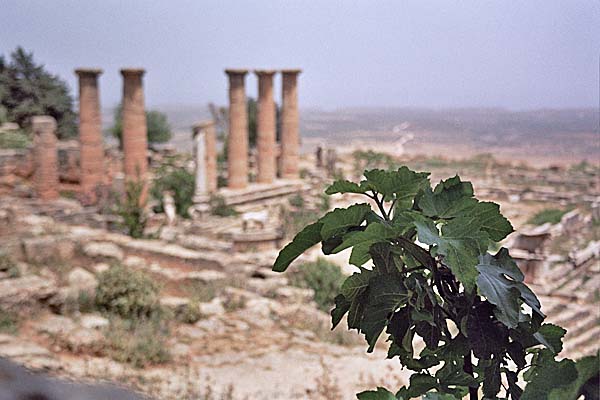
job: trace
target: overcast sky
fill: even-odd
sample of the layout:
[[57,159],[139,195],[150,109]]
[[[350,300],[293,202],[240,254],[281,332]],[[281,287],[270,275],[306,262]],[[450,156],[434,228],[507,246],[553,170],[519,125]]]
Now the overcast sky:
[[[224,67],[301,67],[304,71],[300,78],[299,94],[301,107],[390,106],[461,107],[477,106],[525,109],[548,107],[597,107],[599,99],[600,0],[481,1],[336,1],[326,0],[215,1],[37,0],[0,0],[0,52],[7,56],[18,44],[34,52],[36,59],[67,80],[72,89],[77,87],[73,69],[77,67],[100,67],[105,71],[101,78],[101,95],[104,106],[117,104],[121,95],[120,68],[124,66],[145,67],[146,104],[204,104],[209,101],[226,103],[227,84]],[[256,78],[252,76],[247,79],[247,94],[256,95]]]

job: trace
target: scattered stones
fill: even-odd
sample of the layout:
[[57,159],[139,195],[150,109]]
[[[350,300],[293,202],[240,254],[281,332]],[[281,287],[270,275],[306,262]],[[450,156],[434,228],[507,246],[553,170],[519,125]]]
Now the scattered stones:
[[0,280],[0,305],[7,308],[12,308],[18,306],[30,304],[37,301],[41,301],[49,298],[56,294],[58,290],[56,284],[53,280],[43,278],[33,275],[28,275],[21,278]]
[[60,262],[71,259],[74,255],[75,251],[75,243],[71,238],[50,236],[48,237],[41,237],[26,239],[22,242],[25,258],[27,262],[35,264],[52,263]]
[[82,268],[78,267],[70,271],[67,277],[67,281],[70,287],[75,291],[84,291],[89,293],[93,293],[98,284],[95,276],[90,272]]
[[114,260],[118,261],[122,261],[124,257],[124,254],[120,247],[112,243],[108,242],[92,242],[84,245],[83,249],[83,253],[87,256],[95,259]]
[[90,329],[94,329],[99,330],[105,328],[109,326],[109,320],[99,315],[93,314],[85,314],[80,316],[79,322],[83,328]]
[[199,303],[199,310],[202,315],[205,316],[221,315],[225,313],[225,309],[222,300],[219,298],[214,298],[211,302]]
[[314,290],[306,288],[300,288],[285,286],[276,289],[276,297],[291,303],[307,303],[312,301],[314,297]]
[[181,297],[170,296],[160,297],[160,304],[165,307],[170,309],[175,312],[181,311],[190,304],[190,299]]

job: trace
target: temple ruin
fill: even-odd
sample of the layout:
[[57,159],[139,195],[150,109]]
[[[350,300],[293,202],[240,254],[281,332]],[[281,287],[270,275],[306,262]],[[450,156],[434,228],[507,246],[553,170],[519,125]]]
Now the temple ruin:
[[122,141],[124,161],[123,166],[126,180],[136,181],[139,180],[145,180],[148,168],[147,151],[147,126],[144,102],[144,98],[142,78],[145,72],[143,69],[130,68],[120,70],[123,77],[122,123]]
[[32,120],[32,128],[34,135],[34,182],[35,192],[38,198],[42,200],[53,200],[59,198],[58,183],[59,183],[58,174],[57,143],[56,131],[57,125],[56,120],[50,116],[35,116]]
[[98,77],[103,71],[99,69],[79,69],[75,70],[79,81],[79,131],[80,153],[80,179],[81,193],[86,200],[92,203],[96,200],[96,190],[103,180],[104,170],[104,148],[102,135],[100,101],[98,83]]

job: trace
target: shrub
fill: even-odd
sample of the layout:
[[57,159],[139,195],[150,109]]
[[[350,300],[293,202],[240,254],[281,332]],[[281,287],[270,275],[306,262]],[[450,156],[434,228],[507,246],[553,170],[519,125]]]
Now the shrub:
[[292,274],[290,278],[290,283],[295,286],[314,290],[314,300],[320,309],[328,312],[333,307],[335,298],[339,292],[341,284],[344,280],[344,276],[339,266],[323,258],[319,258],[313,262],[308,262],[300,265],[297,271]]
[[9,278],[16,278],[20,276],[21,272],[18,266],[10,256],[4,252],[5,251],[0,250],[0,270],[6,273]]
[[222,196],[212,195],[209,201],[210,210],[212,215],[224,217],[234,216],[238,214],[236,210],[232,206],[226,205],[225,200]]
[[142,200],[143,193],[145,189],[145,184],[142,180],[135,181],[134,180],[126,182],[125,199],[119,199],[117,203],[117,212],[122,218],[122,224],[130,237],[139,238],[143,237],[144,231],[147,221],[147,219]]
[[12,312],[0,308],[0,333],[9,334],[13,335],[17,333],[19,328],[19,320],[18,315]]
[[0,148],[13,149],[23,149],[28,147],[32,143],[28,135],[22,131],[16,131],[14,132],[6,132],[0,133]]
[[96,291],[96,304],[99,309],[111,314],[119,315],[124,318],[133,320],[147,318],[157,315],[162,312],[159,302],[159,289],[156,283],[152,279],[142,272],[127,269],[120,265],[116,265],[99,275],[98,285]]
[[182,168],[173,169],[171,168],[165,168],[158,171],[151,190],[152,197],[158,201],[160,205],[157,210],[160,212],[164,211],[163,197],[164,192],[169,191],[173,193],[174,202],[177,214],[185,218],[189,217],[188,209],[193,205],[193,200],[195,180],[194,175]]
[[[342,180],[335,182],[326,190],[326,194],[357,193],[367,196],[368,201],[333,210],[303,229],[279,254],[273,266],[273,271],[284,272],[299,255],[320,243],[325,256],[351,247],[350,263],[361,269],[345,279],[331,312],[333,329],[347,313],[347,327],[365,335],[369,352],[373,352],[381,335],[387,335],[388,359],[398,357],[401,365],[413,371],[409,384],[391,392],[383,387],[357,394],[359,400],[384,400],[418,398],[424,395],[424,399],[463,399],[467,394],[470,400],[503,398],[512,400],[559,399],[595,398],[592,394],[597,388],[600,361],[598,353],[575,362],[559,356],[566,330],[557,325],[545,323],[539,300],[524,281],[524,275],[505,247],[494,253],[489,251],[513,231],[512,225],[500,212],[499,205],[474,198],[473,185],[456,176],[440,182],[434,189],[430,186],[429,173],[418,173],[403,166],[395,171],[373,170],[363,172],[365,179],[358,183]],[[415,337],[420,337],[424,346],[416,346]],[[372,268],[363,267],[371,259]]]
[[203,317],[199,310],[199,306],[198,302],[194,300],[187,304],[181,309],[175,312],[175,319],[180,322],[187,324],[193,324],[198,321]]
[[301,194],[298,193],[289,198],[289,204],[294,207],[297,208],[301,208],[304,206],[305,202],[305,201]]
[[128,363],[138,368],[142,368],[152,364],[161,364],[169,361],[172,358],[166,344],[166,338],[168,334],[168,330],[165,325],[161,325],[159,321],[152,320],[125,321],[118,318],[113,318],[108,329],[105,334],[108,344],[107,349],[108,355],[116,361]]
[[570,210],[552,209],[545,209],[538,212],[532,217],[528,221],[529,224],[536,225],[542,225],[546,223],[556,224],[560,222],[563,215],[567,213]]

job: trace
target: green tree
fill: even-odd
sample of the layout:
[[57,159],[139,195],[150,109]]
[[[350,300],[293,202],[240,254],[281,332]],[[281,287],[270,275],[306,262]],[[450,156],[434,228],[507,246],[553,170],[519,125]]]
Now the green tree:
[[[164,113],[154,110],[146,111],[147,131],[147,139],[149,144],[154,143],[164,143],[170,140],[172,136],[171,128],[169,124],[166,116]],[[118,139],[121,145],[122,131],[122,105],[119,105],[114,112],[114,121],[113,125],[110,129],[111,134]]]
[[10,62],[6,62],[4,57],[0,57],[0,114],[4,114],[1,118],[18,123],[22,127],[28,124],[30,117],[37,115],[50,115],[58,121],[57,134],[59,138],[68,138],[73,137],[77,134],[76,115],[73,109],[73,101],[66,83],[57,76],[47,72],[42,64],[36,64],[33,58],[33,53],[28,52],[19,46],[11,55]]
[[[349,262],[359,269],[343,282],[331,314],[333,328],[347,315],[348,329],[355,329],[365,336],[369,352],[373,351],[380,336],[387,334],[389,343],[388,358],[398,358],[402,366],[414,371],[409,383],[393,392],[383,388],[358,394],[359,400],[406,400],[414,398],[456,400],[468,395],[470,400],[499,398],[517,400],[552,399],[597,399],[598,355],[575,362],[565,358],[557,360],[566,330],[556,325],[545,323],[539,300],[524,282],[524,276],[506,248],[490,253],[513,229],[496,204],[476,200],[471,182],[464,182],[457,175],[431,187],[428,173],[418,173],[403,166],[397,170],[367,170],[360,184],[339,179],[325,191],[330,195],[341,193],[363,194],[371,201],[333,210],[305,228],[280,252],[273,269],[281,273],[305,251],[320,242],[325,256],[352,248]],[[416,346],[416,336],[426,345],[421,349]],[[372,260],[372,268],[363,266]]]

